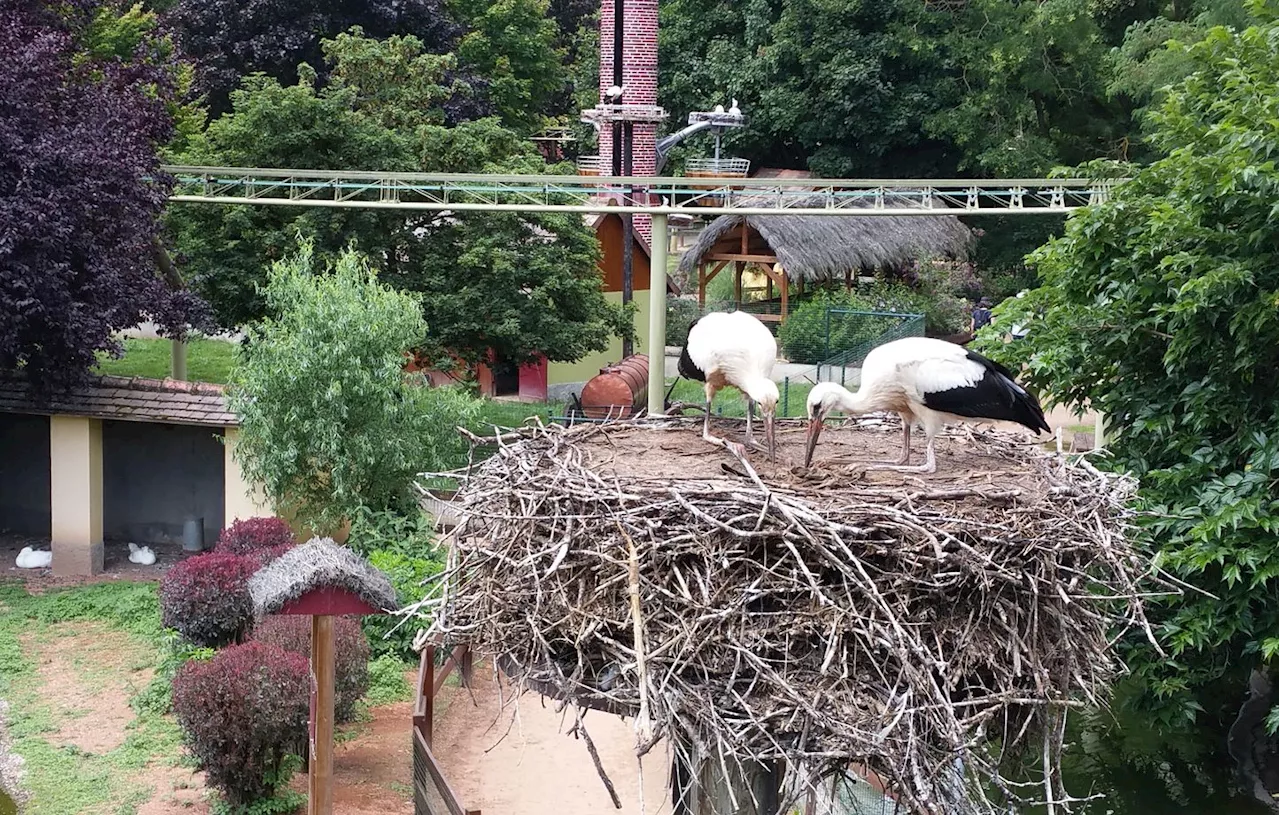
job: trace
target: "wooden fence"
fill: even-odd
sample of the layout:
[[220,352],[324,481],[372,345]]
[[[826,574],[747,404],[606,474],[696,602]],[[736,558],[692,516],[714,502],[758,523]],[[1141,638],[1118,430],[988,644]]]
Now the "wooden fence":
[[415,815],[480,815],[481,810],[465,807],[446,779],[439,763],[432,751],[432,743],[434,716],[434,700],[448,677],[456,668],[464,686],[469,686],[472,678],[472,654],[466,645],[459,646],[446,653],[441,666],[436,666],[438,647],[430,643],[424,649],[421,657],[415,697],[413,720],[413,789]]

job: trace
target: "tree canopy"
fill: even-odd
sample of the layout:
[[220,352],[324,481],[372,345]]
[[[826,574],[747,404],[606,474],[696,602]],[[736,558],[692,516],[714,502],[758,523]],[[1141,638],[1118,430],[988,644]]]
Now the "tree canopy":
[[169,189],[159,169],[157,151],[173,134],[173,94],[176,74],[164,43],[139,29],[125,36],[138,44],[124,56],[103,33],[104,20],[95,2],[62,3],[56,11],[31,2],[0,1],[0,47],[7,56],[0,68],[0,370],[19,371],[40,386],[70,383],[90,372],[100,350],[119,350],[112,333],[149,318],[176,332],[199,315],[198,302],[187,293],[173,290],[158,274],[154,255],[157,221]]
[[[449,351],[470,362],[482,361],[493,349],[499,362],[520,363],[541,355],[553,360],[573,360],[607,346],[611,335],[630,330],[626,312],[605,300],[596,266],[598,251],[592,234],[580,217],[551,213],[405,213],[371,210],[287,209],[244,207],[173,208],[167,216],[185,273],[213,305],[222,325],[240,325],[269,313],[258,291],[268,261],[285,256],[298,232],[313,240],[317,257],[332,259],[351,241],[377,261],[383,279],[403,289],[420,292],[430,331],[425,339],[427,350]],[[306,68],[298,83],[287,87],[268,77],[250,77],[232,96],[233,111],[214,121],[180,158],[184,163],[241,166],[288,166],[323,169],[351,168],[436,172],[547,172],[531,143],[494,117],[449,125],[443,110],[453,59],[431,54],[412,36],[373,40],[352,33],[324,43],[329,79],[322,87]]]
[[1138,531],[1164,568],[1192,587],[1182,595],[1150,601],[1164,655],[1142,639],[1121,643],[1133,676],[1122,696],[1133,721],[1161,735],[1142,757],[1155,766],[1166,752],[1181,754],[1194,768],[1203,762],[1188,745],[1219,751],[1240,695],[1222,692],[1223,686],[1243,689],[1251,668],[1274,668],[1277,650],[1277,471],[1278,309],[1280,294],[1277,207],[1277,29],[1274,13],[1267,22],[1238,33],[1219,27],[1179,55],[1194,71],[1167,91],[1150,113],[1149,143],[1159,157],[1148,166],[1121,168],[1133,176],[1107,202],[1080,211],[1068,220],[1065,233],[1032,255],[1044,285],[997,310],[997,319],[1028,324],[1030,335],[1015,343],[986,342],[988,352],[1010,365],[1025,365],[1029,379],[1062,402],[1090,405],[1106,415],[1108,465],[1140,476]]

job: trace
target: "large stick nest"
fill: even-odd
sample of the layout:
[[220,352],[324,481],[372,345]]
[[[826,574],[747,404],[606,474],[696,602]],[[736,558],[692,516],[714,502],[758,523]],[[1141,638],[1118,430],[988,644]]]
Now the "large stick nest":
[[[1026,435],[997,430],[960,429],[938,439],[939,472],[925,477],[840,465],[842,452],[860,459],[894,457],[901,435],[896,421],[876,420],[827,430],[816,470],[749,464],[707,444],[689,422],[527,428],[498,440],[498,452],[469,473],[455,503],[464,520],[454,531],[448,570],[423,605],[436,607],[432,632],[473,646],[531,686],[577,705],[635,715],[640,755],[661,738],[730,761],[784,761],[811,780],[859,763],[887,780],[896,797],[923,812],[994,811],[998,801],[1067,801],[1059,770],[1066,707],[1099,702],[1119,667],[1110,640],[1130,625],[1144,626],[1138,583],[1150,570],[1124,540],[1131,481],[1099,472],[1084,458],[1047,454]],[[799,456],[800,429],[780,423],[781,460]],[[1043,777],[1033,783],[1010,769],[1031,759]]]

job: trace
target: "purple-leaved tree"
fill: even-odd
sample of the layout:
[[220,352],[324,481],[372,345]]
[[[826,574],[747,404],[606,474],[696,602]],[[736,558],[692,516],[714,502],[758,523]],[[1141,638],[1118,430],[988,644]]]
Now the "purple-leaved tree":
[[55,9],[37,0],[0,0],[0,53],[7,55],[0,63],[0,371],[16,372],[43,389],[70,384],[86,376],[95,364],[95,351],[118,349],[112,333],[150,317],[172,332],[200,315],[200,304],[191,293],[175,290],[158,273],[155,254],[158,216],[171,186],[159,172],[157,148],[171,136],[173,124],[167,105],[173,94],[173,71],[160,41],[144,39],[130,60],[90,58],[82,39],[98,8],[94,0],[62,0]]

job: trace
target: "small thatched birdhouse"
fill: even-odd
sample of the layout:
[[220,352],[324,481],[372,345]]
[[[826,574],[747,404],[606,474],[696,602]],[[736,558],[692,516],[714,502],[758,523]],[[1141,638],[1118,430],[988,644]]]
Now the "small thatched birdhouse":
[[249,589],[257,617],[273,614],[300,614],[312,616],[311,656],[312,692],[310,726],[309,815],[329,815],[332,811],[332,776],[335,680],[333,616],[379,614],[394,610],[397,600],[395,591],[387,576],[348,549],[337,545],[330,539],[313,538],[258,571],[249,581]]

